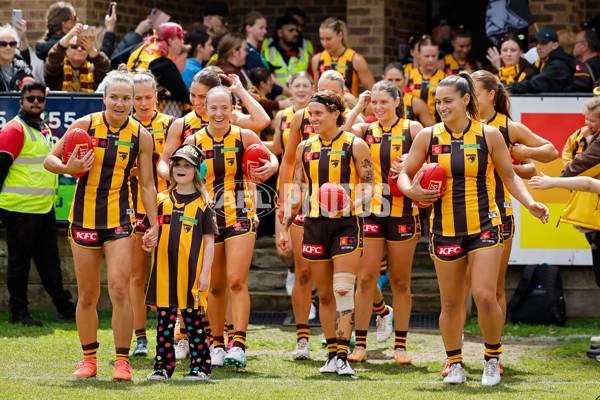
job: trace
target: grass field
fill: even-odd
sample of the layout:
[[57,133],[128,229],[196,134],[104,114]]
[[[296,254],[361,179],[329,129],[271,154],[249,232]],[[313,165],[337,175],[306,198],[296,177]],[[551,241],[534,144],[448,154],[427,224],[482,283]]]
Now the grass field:
[[[507,325],[502,360],[506,367],[501,385],[489,388],[480,386],[483,346],[476,321],[469,320],[465,330],[465,343],[463,350],[468,381],[466,385],[450,386],[442,384],[440,374],[445,356],[439,331],[409,331],[408,348],[414,364],[401,367],[393,362],[393,338],[382,344],[376,343],[374,330],[369,333],[368,362],[354,365],[359,379],[319,373],[318,368],[322,365],[326,355],[320,344],[322,337],[320,329],[311,329],[312,359],[307,361],[291,361],[290,355],[295,343],[295,332],[293,328],[250,326],[248,334],[248,368],[239,372],[230,367],[213,370],[211,382],[185,382],[181,379],[187,371],[188,361],[179,364],[171,382],[152,382],[145,379],[152,369],[153,357],[132,358],[134,381],[114,383],[110,380],[114,353],[109,314],[101,314],[99,335],[98,378],[86,381],[74,380],[71,375],[81,355],[75,324],[61,324],[50,322],[52,313],[32,312],[33,316],[43,320],[44,328],[24,327],[8,324],[8,313],[0,314],[0,399],[82,398],[91,399],[185,399],[189,398],[220,399],[414,399],[462,398],[469,399],[596,399],[600,392],[600,362],[585,357],[591,335],[600,333],[599,321],[579,320],[569,321],[565,327],[540,327]],[[149,340],[153,344],[155,322],[149,317]]]

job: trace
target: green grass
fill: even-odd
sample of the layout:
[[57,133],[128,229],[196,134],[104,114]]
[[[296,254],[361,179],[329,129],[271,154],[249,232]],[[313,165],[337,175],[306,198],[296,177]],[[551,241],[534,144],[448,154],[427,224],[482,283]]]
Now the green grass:
[[[8,324],[8,313],[0,313],[0,399],[24,398],[28,399],[55,398],[176,399],[180,398],[231,399],[257,398],[262,399],[326,399],[330,398],[391,399],[483,398],[540,399],[595,399],[600,393],[599,371],[600,363],[585,356],[591,335],[600,333],[598,321],[570,320],[565,327],[532,326],[507,324],[502,361],[507,369],[501,384],[490,389],[480,385],[483,347],[476,321],[469,320],[465,328],[466,337],[463,349],[468,382],[459,386],[442,385],[440,373],[445,358],[441,338],[438,331],[410,331],[408,339],[408,349],[414,363],[409,366],[397,366],[393,360],[393,339],[381,344],[376,344],[374,330],[369,333],[368,362],[354,365],[358,379],[318,373],[326,355],[320,344],[322,337],[320,329],[311,328],[312,360],[296,362],[289,358],[296,339],[294,328],[251,326],[248,333],[248,368],[241,372],[228,367],[214,370],[210,382],[185,382],[181,380],[187,370],[187,360],[179,364],[171,382],[150,382],[144,378],[152,370],[153,356],[132,359],[134,381],[114,383],[110,380],[114,351],[109,313],[100,314],[98,366],[98,379],[85,381],[75,380],[70,377],[81,355],[75,324],[61,324],[50,322],[53,313],[33,311],[32,316],[42,319],[46,325],[42,329]],[[149,340],[153,344],[155,324],[153,318],[149,318]]]

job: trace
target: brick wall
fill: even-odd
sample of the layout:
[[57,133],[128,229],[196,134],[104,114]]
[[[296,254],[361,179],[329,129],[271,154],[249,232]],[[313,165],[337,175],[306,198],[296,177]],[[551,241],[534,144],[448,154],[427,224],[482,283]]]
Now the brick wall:
[[[554,28],[555,30],[564,29],[572,30],[576,32],[580,29],[582,24],[588,19],[599,14],[600,8],[600,2],[596,1],[582,0],[530,0],[529,5],[535,21],[539,29],[546,27]],[[530,27],[530,33],[535,35],[535,28]],[[594,9],[593,12],[590,12],[591,5]]]

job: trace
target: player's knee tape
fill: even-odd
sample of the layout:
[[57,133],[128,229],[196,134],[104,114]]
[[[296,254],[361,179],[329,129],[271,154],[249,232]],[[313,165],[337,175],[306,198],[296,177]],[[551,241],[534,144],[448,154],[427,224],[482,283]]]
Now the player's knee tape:
[[356,278],[356,274],[346,273],[337,273],[333,275],[333,288],[337,311],[342,311],[349,310],[354,308],[354,285]]

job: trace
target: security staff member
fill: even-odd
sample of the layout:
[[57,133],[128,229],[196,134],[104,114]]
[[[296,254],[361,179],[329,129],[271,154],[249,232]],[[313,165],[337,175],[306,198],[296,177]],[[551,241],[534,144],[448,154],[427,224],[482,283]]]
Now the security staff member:
[[63,288],[57,240],[57,230],[54,209],[55,196],[57,191],[58,176],[44,169],[43,162],[52,145],[52,136],[47,126],[41,123],[40,115],[44,112],[46,87],[43,83],[31,81],[24,84],[21,93],[20,110],[17,116],[4,127],[0,133],[0,212],[6,231],[6,239],[8,250],[7,283],[9,294],[9,306],[12,314],[11,323],[42,326],[42,322],[30,317],[28,310],[27,289],[31,258],[33,258],[43,285],[57,309],[54,320],[60,322],[75,321],[75,306],[71,301],[71,294]]

